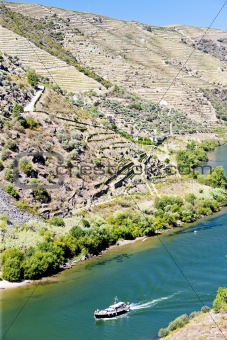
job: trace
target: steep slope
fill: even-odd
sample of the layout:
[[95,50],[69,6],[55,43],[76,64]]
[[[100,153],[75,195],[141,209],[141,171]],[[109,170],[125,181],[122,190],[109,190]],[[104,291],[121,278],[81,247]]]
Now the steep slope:
[[[197,41],[203,34],[205,30],[195,28],[192,33],[190,28],[172,27],[149,27],[133,22],[124,22],[96,15],[69,11],[37,5],[19,4],[5,4],[8,8],[35,19],[39,22],[44,33],[56,38],[62,32],[61,42],[62,46],[72,52],[76,57],[78,61],[104,78],[120,85],[146,99],[156,102],[163,100],[168,103],[168,107],[173,107],[188,114],[193,120],[204,122],[216,122],[215,110],[200,88],[213,88],[217,82],[222,86],[227,86],[227,70],[226,63],[220,60],[214,55],[196,49],[190,44],[185,43],[184,39],[187,34],[195,34]],[[225,38],[226,32],[212,30],[211,32],[219,40]],[[182,67],[187,60],[186,67]]]
[[86,76],[77,70],[73,67],[68,65],[63,61],[49,54],[43,50],[38,48],[33,44],[26,39],[17,34],[16,34],[9,30],[0,26],[0,50],[14,57],[18,57],[21,63],[27,68],[33,68],[41,75],[50,78],[53,83],[53,81],[64,90],[73,92],[86,91],[93,89],[98,89],[102,86],[94,80]]
[[[94,112],[82,111],[83,106],[69,102],[71,99],[53,90],[51,84],[47,84],[45,91],[37,105],[37,111],[23,112],[23,108],[32,100],[32,96],[37,91],[28,84],[25,71],[18,62],[18,58],[8,57],[4,53],[1,57],[0,72],[0,92],[2,96],[4,106],[0,112],[0,158],[0,185],[9,193],[18,200],[17,206],[26,209],[30,207],[39,211],[44,218],[54,214],[65,216],[81,208],[90,208],[94,203],[103,202],[131,190],[135,193],[147,192],[147,185],[142,179],[145,173],[136,174],[133,168],[142,164],[149,159],[153,165],[153,171],[165,175],[165,164],[157,159],[151,159],[148,148],[146,153],[133,139],[127,139],[124,134],[114,130],[107,125],[107,121]],[[84,98],[89,101],[89,96]]]

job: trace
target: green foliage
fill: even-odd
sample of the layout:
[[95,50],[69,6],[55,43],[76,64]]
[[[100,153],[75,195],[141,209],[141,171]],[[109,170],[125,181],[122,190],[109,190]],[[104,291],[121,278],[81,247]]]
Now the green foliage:
[[4,178],[7,182],[8,181],[12,183],[13,181],[13,176],[14,178],[13,174],[13,170],[7,168],[7,169],[4,170]]
[[184,327],[189,321],[188,315],[184,314],[178,317],[173,321],[169,323],[168,327],[163,329],[163,328],[159,330],[158,335],[160,337],[164,337],[168,335],[171,332],[177,329]]
[[60,227],[64,227],[65,225],[64,220],[60,217],[55,216],[53,217],[48,221],[50,225],[52,225]]
[[3,279],[10,281],[19,281],[22,277],[23,274],[22,267],[23,253],[19,250],[16,248],[12,248],[8,250],[5,250],[2,254],[1,261],[3,266],[2,275]]
[[169,332],[167,328],[161,328],[158,333],[159,338],[162,338],[168,336]]
[[191,170],[191,169],[196,167],[202,162],[208,161],[208,158],[206,152],[203,148],[202,145],[197,145],[196,142],[192,142],[187,145],[186,150],[181,150],[176,153],[177,166],[181,174],[190,174]]
[[5,221],[7,224],[9,222],[9,218],[7,214],[3,213],[1,214],[0,215],[0,219],[1,221]]
[[10,149],[9,151],[8,147],[4,146],[2,150],[1,156],[1,160],[4,161],[8,159],[10,154]]
[[220,188],[227,188],[227,179],[225,176],[224,172],[224,168],[222,166],[218,166],[220,167],[216,167],[210,174],[208,174],[205,180],[205,184],[215,188],[217,187]]
[[211,308],[208,306],[203,306],[201,309],[202,314],[203,313],[207,313],[210,312]]
[[217,292],[217,294],[215,299],[213,303],[213,308],[215,313],[226,313],[227,311],[227,288],[219,288]]
[[19,199],[20,197],[19,192],[12,186],[14,185],[9,185],[5,187],[5,192],[9,194],[11,196],[16,199]]
[[179,328],[181,328],[185,326],[189,321],[188,315],[184,314],[178,317],[173,321],[169,323],[168,329],[169,331],[173,331]]
[[26,74],[27,79],[29,84],[33,87],[36,87],[38,85],[39,79],[34,69],[29,69]]
[[26,174],[26,175],[30,177],[33,174],[34,170],[32,166],[32,165],[27,158],[21,158],[19,162],[19,170]]
[[175,205],[179,208],[183,205],[183,201],[180,197],[176,196],[174,197],[168,196],[164,196],[160,198],[157,198],[155,202],[155,207],[156,209],[160,209],[164,210],[166,207]]
[[40,186],[38,187],[36,187],[32,189],[32,193],[34,198],[35,198],[35,200],[40,202],[41,203],[49,203],[51,200],[51,198],[49,194],[46,189]]
[[23,264],[24,274],[24,278],[27,279],[37,279],[43,276],[51,275],[51,274],[55,273],[59,266],[59,261],[58,257],[53,253],[48,251],[44,251],[38,250],[36,252],[29,257],[25,259],[24,263]]
[[47,190],[42,185],[39,180],[35,179],[37,178],[32,178],[30,181],[30,183],[32,187],[32,193],[34,198],[41,203],[49,203],[51,200],[51,198]]
[[85,231],[81,228],[78,226],[73,226],[75,227],[71,228],[70,233],[74,238],[79,239],[79,238],[84,236],[85,235]]
[[201,313],[202,312],[195,311],[191,313],[190,312],[189,318],[190,320],[200,315]]
[[26,119],[26,127],[24,128],[28,128],[32,130],[36,129],[38,125],[37,120],[36,122],[33,118],[29,117]]
[[12,110],[13,114],[14,117],[19,116],[19,114],[21,114],[24,110],[23,106],[17,103],[16,103],[13,108],[13,112]]

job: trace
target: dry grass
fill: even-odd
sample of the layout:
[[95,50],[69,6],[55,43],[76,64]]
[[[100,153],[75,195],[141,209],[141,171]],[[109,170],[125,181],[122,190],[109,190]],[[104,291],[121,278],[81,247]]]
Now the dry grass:
[[166,340],[216,340],[218,339],[223,340],[227,338],[227,313],[223,314],[216,314],[212,311],[209,313],[202,314],[190,321],[184,328],[177,330],[173,332],[168,336],[161,339]]

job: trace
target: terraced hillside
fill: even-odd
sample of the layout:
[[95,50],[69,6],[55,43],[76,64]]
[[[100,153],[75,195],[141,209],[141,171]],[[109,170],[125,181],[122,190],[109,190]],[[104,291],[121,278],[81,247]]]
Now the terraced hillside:
[[[22,14],[33,18],[40,23],[41,30],[46,34],[59,41],[63,46],[74,54],[78,61],[104,78],[120,85],[146,99],[156,102],[161,102],[180,111],[188,114],[191,119],[203,122],[216,122],[215,110],[210,102],[199,88],[212,88],[217,85],[224,88],[227,84],[227,66],[223,58],[218,58],[217,54],[205,51],[201,48],[194,50],[193,44],[197,43],[204,33],[204,29],[177,26],[169,27],[150,27],[134,22],[124,22],[96,15],[81,13],[36,5],[4,3],[7,7]],[[216,39],[221,44],[225,44],[226,32],[211,30],[207,39]],[[192,57],[185,63],[193,51]],[[189,39],[190,43],[184,41]]]
[[[36,105],[36,109],[29,112],[23,110],[37,90],[28,83],[26,72],[16,58],[1,53],[0,76],[0,94],[3,106],[0,111],[0,185],[6,192],[17,200],[16,204],[20,208],[34,212],[38,212],[44,217],[55,215],[67,216],[81,208],[90,208],[95,204],[108,201],[122,194],[146,192],[153,189],[146,183],[145,177],[161,176],[166,177],[166,164],[150,153],[150,146],[145,151],[134,139],[129,140],[118,131],[111,129],[106,120],[91,112],[83,110],[83,106],[69,102],[67,97],[53,90],[50,84],[45,85],[45,91]],[[8,211],[13,211],[12,221],[16,221],[15,215],[18,210],[9,207]],[[152,170],[146,172],[145,165],[148,161],[152,166]],[[137,167],[142,171],[136,171]],[[90,97],[85,97],[87,101]]]
[[78,71],[72,66],[67,65],[65,62],[51,55],[45,51],[37,47],[26,39],[17,34],[16,34],[9,30],[0,26],[0,50],[14,57],[18,57],[23,66],[27,68],[32,68],[36,70],[41,76],[47,77],[53,82],[54,82],[64,90],[69,91],[75,92],[86,91],[93,89],[99,90],[100,87],[102,87],[99,83],[92,79],[86,76],[82,73]]

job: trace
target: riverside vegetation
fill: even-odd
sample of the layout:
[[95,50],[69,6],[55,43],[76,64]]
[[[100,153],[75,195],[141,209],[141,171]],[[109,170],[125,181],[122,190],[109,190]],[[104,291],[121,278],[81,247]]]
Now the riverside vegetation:
[[[132,240],[138,237],[145,236],[152,236],[161,231],[181,225],[181,223],[188,223],[194,221],[202,216],[206,216],[218,211],[220,207],[227,204],[227,179],[224,175],[224,171],[222,167],[218,167],[206,176],[201,175],[194,171],[189,174],[183,176],[195,178],[199,181],[211,187],[208,197],[204,196],[202,191],[200,197],[197,197],[193,194],[188,194],[184,198],[176,196],[163,196],[155,199],[153,208],[143,211],[131,212],[131,209],[127,209],[112,216],[105,219],[99,216],[83,217],[82,215],[79,223],[68,230],[70,231],[59,235],[57,229],[64,230],[65,226],[64,220],[59,217],[54,217],[48,221],[48,225],[44,223],[34,222],[24,225],[16,227],[12,237],[17,239],[20,232],[24,230],[38,234],[39,238],[33,246],[13,247],[4,250],[2,254],[3,278],[10,281],[16,281],[24,279],[36,279],[56,273],[69,259],[97,255],[103,250],[114,244],[119,240],[124,239]],[[192,143],[188,144],[186,150],[178,151],[176,157],[180,166],[187,165],[192,169],[201,161],[206,159],[206,151],[214,148],[218,144],[211,142],[205,142],[199,145]],[[3,241],[7,226],[7,216],[0,216],[1,224]]]
[[[177,332],[187,325],[187,331],[189,335],[191,329],[196,324],[192,324],[192,320],[199,322],[201,318],[203,323],[200,327],[200,335],[201,331],[210,332],[210,328],[213,328],[213,323],[210,324],[205,322],[204,318],[205,314],[211,314],[212,312],[217,313],[222,313],[219,315],[225,315],[227,312],[227,288],[219,288],[215,299],[213,303],[213,311],[211,311],[211,307],[203,306],[200,311],[192,312],[189,316],[185,314],[178,317],[173,321],[169,323],[168,327],[160,329],[158,335],[159,337],[168,340],[180,338],[184,335]],[[225,329],[224,324],[221,319],[215,322],[219,329],[221,328]],[[207,335],[203,335],[205,336],[200,339],[205,339]]]

